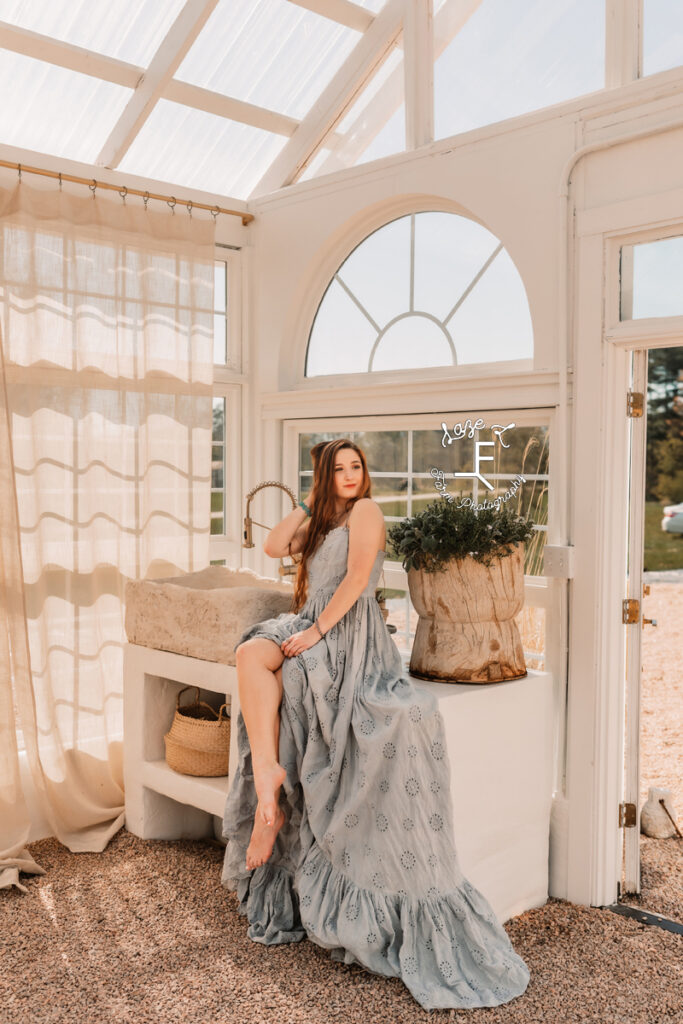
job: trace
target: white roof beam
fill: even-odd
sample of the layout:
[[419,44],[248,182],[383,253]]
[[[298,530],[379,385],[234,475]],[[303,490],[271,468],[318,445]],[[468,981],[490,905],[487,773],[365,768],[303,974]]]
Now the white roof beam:
[[116,168],[127,151],[179,66],[204,26],[219,0],[187,0],[184,6],[163,40],[143,78],[129,101],[96,160],[98,165]]
[[350,0],[288,0],[292,4],[309,10],[348,27],[363,33],[368,29],[374,20],[374,15],[355,3],[350,2]]
[[414,150],[434,140],[434,62],[433,7],[432,0],[407,0],[404,24],[404,75],[406,127],[406,150]]
[[[367,109],[363,110],[342,136],[337,135],[335,140],[328,138],[324,141],[333,150],[318,170],[316,176],[329,173],[354,164],[363,152],[400,106],[404,98],[403,68],[399,66],[390,75],[380,88]],[[434,28],[434,61],[438,58],[480,5],[483,0],[450,0],[439,11],[433,20]]]
[[136,88],[141,78],[145,73],[144,69],[110,57],[21,28],[0,21],[0,48],[22,54],[29,57],[132,89]]
[[291,183],[303,169],[325,136],[335,128],[345,112],[375,73],[394,45],[401,31],[404,11],[404,0],[388,0],[384,8],[350,54],[253,191],[251,197],[274,191]]
[[300,123],[298,119],[292,118],[267,109],[180,81],[172,78],[162,93],[163,98],[186,106],[249,125],[284,136],[292,136]]

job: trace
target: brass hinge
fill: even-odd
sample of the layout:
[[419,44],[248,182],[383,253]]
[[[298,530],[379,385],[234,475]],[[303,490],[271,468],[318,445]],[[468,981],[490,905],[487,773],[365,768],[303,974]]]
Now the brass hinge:
[[633,803],[628,803],[622,802],[619,806],[619,827],[635,827],[637,815],[636,814],[636,805]]
[[644,394],[639,392],[627,391],[627,416],[633,418],[642,417],[644,412]]
[[625,599],[622,603],[622,620],[623,624],[630,624],[638,622],[640,615],[640,602],[636,599]]

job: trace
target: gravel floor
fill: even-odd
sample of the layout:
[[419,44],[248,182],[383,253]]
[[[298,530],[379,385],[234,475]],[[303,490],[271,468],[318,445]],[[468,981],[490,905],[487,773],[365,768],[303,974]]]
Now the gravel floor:
[[[308,942],[268,948],[250,942],[234,896],[219,885],[224,848],[212,842],[142,841],[122,829],[102,854],[72,854],[53,838],[30,844],[29,849],[48,874],[22,877],[28,895],[13,888],[0,891],[0,1024],[270,1024],[296,1024],[456,1021],[472,1024],[683,1024],[683,937],[615,914],[554,899],[505,923],[510,940],[531,969],[531,981],[523,996],[497,1008],[426,1013],[416,1004],[400,981],[381,979],[360,969],[333,963],[325,951]],[[641,807],[650,784],[670,787],[680,827],[683,816],[682,673],[670,669],[680,663],[683,585],[655,582],[642,612],[658,619],[658,628],[644,631],[641,766]],[[656,840],[640,836],[642,894],[621,900],[683,923],[683,840]]]
[[142,841],[122,829],[102,854],[72,854],[52,838],[31,844],[31,853],[48,870],[46,876],[21,876],[30,891],[26,895],[13,888],[0,892],[0,1021],[4,1024],[119,1024],[173,1024],[258,1024],[388,1022],[457,1021],[477,1024],[507,1022],[668,1024],[683,1021],[683,937],[618,916],[610,910],[578,906],[555,899],[506,922],[506,931],[531,970],[530,984],[522,997],[500,1007],[461,1011],[422,1011],[399,980],[387,980],[331,961],[325,952],[309,942],[269,948],[248,941],[244,919],[237,915],[236,898],[218,884],[224,849],[211,842]]

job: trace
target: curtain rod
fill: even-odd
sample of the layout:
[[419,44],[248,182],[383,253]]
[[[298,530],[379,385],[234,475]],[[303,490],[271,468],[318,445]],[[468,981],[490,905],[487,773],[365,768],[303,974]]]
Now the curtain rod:
[[178,200],[174,197],[122,186],[113,185],[106,182],[89,179],[12,162],[0,160],[0,167],[18,170],[20,180],[22,172],[31,173],[58,179],[61,185],[62,181],[88,185],[94,195],[97,188],[116,191],[125,199],[127,195],[135,195],[143,197],[146,208],[149,198],[166,202],[173,209],[176,204],[185,205],[190,213],[192,209],[199,209],[208,210],[216,219],[219,214],[223,214],[240,217],[244,226],[254,220],[254,214],[223,208],[217,205],[212,206],[190,200]]

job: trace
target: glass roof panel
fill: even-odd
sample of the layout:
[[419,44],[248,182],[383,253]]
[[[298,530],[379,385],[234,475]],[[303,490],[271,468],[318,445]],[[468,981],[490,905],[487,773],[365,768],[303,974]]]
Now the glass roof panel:
[[287,138],[165,100],[160,99],[119,166],[121,170],[245,200],[267,168],[287,142]]
[[0,19],[13,25],[137,65],[147,67],[171,25],[184,4],[184,0],[164,0],[163,4],[154,0],[111,0],[98,4],[95,13],[91,0],[0,0]]
[[2,143],[87,162],[95,161],[107,137],[123,110],[131,94],[131,90],[12,52],[0,51],[0,94],[7,100],[0,104],[0,138]]
[[647,75],[678,66],[683,64],[683,6],[679,0],[645,0],[644,9],[643,74]]
[[284,0],[221,0],[175,75],[177,79],[297,118],[302,118],[310,108],[361,37],[360,33]]
[[483,0],[435,63],[435,138],[442,138],[560,102],[604,87],[605,0],[499,0]]
[[[405,150],[405,122],[403,60],[403,51],[396,47],[390,53],[380,68],[347,111],[337,128],[338,139],[328,139],[329,150],[325,149],[326,159],[318,159],[319,153],[299,180],[307,179]],[[333,141],[337,144],[332,148]]]

